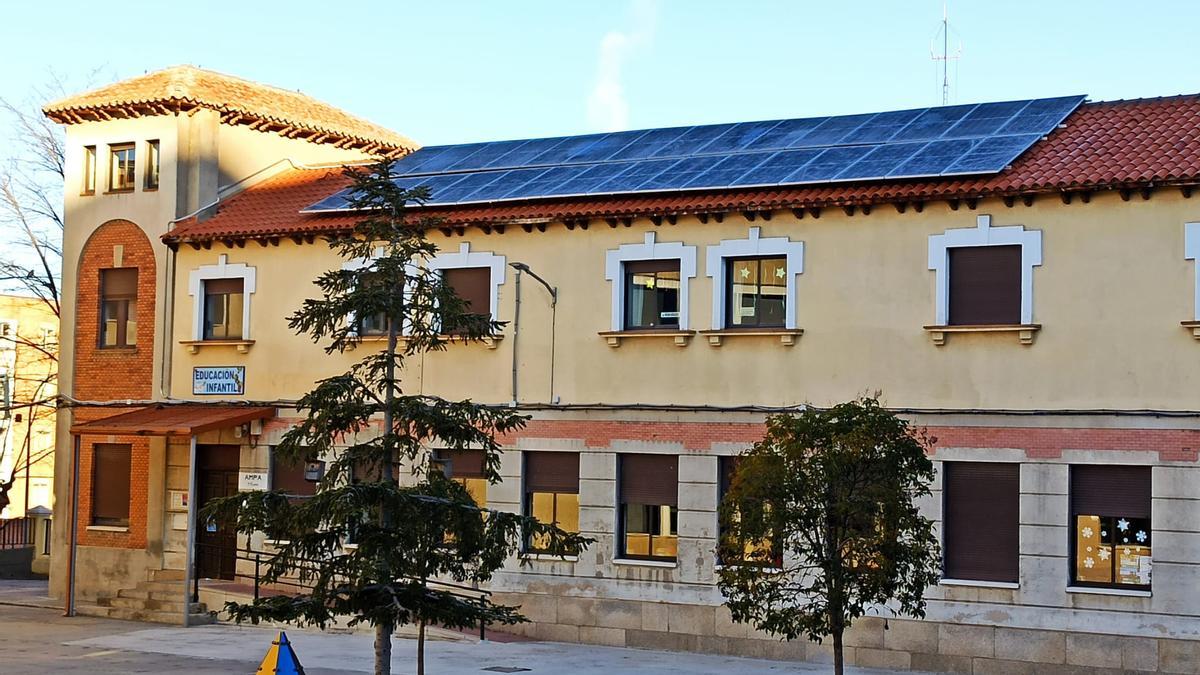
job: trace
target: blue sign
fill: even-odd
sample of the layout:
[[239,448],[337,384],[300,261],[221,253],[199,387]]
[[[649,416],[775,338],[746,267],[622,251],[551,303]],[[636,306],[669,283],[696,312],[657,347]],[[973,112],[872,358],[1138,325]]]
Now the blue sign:
[[245,366],[229,366],[227,367],[193,367],[193,395],[244,395],[245,375]]

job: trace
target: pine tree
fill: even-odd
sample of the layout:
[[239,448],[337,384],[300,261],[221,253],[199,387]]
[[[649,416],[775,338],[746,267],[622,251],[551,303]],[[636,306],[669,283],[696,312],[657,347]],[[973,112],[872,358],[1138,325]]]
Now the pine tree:
[[363,317],[384,328],[387,345],[369,353],[344,373],[320,380],[297,404],[304,418],[284,434],[274,450],[276,460],[293,464],[317,460],[326,464],[315,495],[303,500],[279,491],[247,492],[210,503],[203,515],[233,523],[242,534],[260,532],[281,543],[262,576],[263,584],[295,579],[305,590],[262,598],[252,603],[228,603],[226,609],[236,622],[270,620],[323,627],[340,618],[351,626],[367,623],[375,628],[375,674],[391,673],[391,637],[397,626],[418,625],[417,673],[424,673],[425,626],[464,628],[526,621],[517,607],[500,605],[460,589],[486,583],[528,536],[545,540],[553,553],[575,556],[590,540],[524,516],[480,508],[463,485],[443,475],[430,451],[482,450],[487,481],[498,482],[501,448],[495,437],[521,428],[528,418],[510,409],[403,392],[401,378],[405,357],[446,348],[452,342],[480,340],[503,328],[487,314],[475,314],[427,264],[438,249],[425,235],[438,222],[406,213],[409,203],[423,204],[430,196],[426,188],[403,189],[390,179],[393,162],[386,160],[366,168],[346,168],[351,187],[348,207],[367,216],[349,232],[328,238],[331,247],[352,265],[322,273],[314,282],[322,297],[307,300],[289,319],[289,328],[322,344],[328,354],[367,346],[359,332]]
[[823,409],[809,408],[796,415],[776,415],[768,419],[765,437],[740,457],[720,509],[721,535],[719,584],[734,619],[789,640],[802,636],[818,641],[832,636],[835,674],[843,673],[843,633],[873,606],[894,605],[902,615],[924,616],[924,590],[940,578],[940,553],[932,522],[920,514],[915,500],[928,495],[934,472],[925,450],[933,441],[878,404],[876,398],[864,398]]

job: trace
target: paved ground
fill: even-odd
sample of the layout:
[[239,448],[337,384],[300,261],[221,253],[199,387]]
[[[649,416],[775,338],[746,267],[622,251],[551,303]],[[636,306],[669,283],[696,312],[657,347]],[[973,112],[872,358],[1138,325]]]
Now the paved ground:
[[[6,674],[79,673],[95,674],[188,672],[203,675],[253,673],[275,634],[270,629],[217,625],[186,629],[87,617],[64,618],[57,609],[0,605],[0,671]],[[525,668],[531,674],[612,675],[631,672],[652,675],[754,675],[831,672],[828,665],[776,662],[738,658],[534,642],[438,641],[428,644],[427,669],[431,675],[487,675],[493,667]],[[370,672],[372,668],[371,636],[295,630],[287,632],[309,675]],[[394,673],[413,673],[414,641],[399,639],[395,640]],[[847,673],[885,675],[886,671],[848,669]]]
[[61,608],[62,604],[57,600],[48,596],[48,581],[44,579],[38,580],[16,580],[6,579],[0,581],[0,605],[10,604],[54,608]]

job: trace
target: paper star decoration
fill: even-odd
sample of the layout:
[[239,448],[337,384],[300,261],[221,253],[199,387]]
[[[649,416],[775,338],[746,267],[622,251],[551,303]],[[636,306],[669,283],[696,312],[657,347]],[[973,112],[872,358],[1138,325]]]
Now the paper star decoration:
[[774,275],[778,278],[784,278],[785,274],[785,268],[781,267],[777,267]]
[[1101,560],[1108,560],[1111,554],[1108,549],[1101,549],[1098,554]]
[[1139,530],[1135,536],[1138,542],[1143,543],[1147,540],[1147,535],[1145,531]]
[[750,270],[747,268],[743,267],[740,271],[740,276],[744,279],[748,278],[750,275]]
[[1118,529],[1123,532],[1128,530],[1129,526],[1129,522],[1125,519],[1121,518],[1123,519],[1118,520],[1117,525]]

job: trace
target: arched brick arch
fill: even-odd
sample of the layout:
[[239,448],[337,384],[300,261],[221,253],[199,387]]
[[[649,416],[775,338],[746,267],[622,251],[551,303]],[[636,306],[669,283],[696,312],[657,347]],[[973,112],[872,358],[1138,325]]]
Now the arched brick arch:
[[[126,220],[110,220],[93,232],[84,246],[79,260],[76,295],[74,384],[72,396],[84,400],[147,399],[153,396],[153,375],[154,329],[156,309],[156,262],[151,244],[143,230],[134,223]],[[137,268],[136,344],[127,348],[100,348],[100,284],[101,270],[113,268]]]

